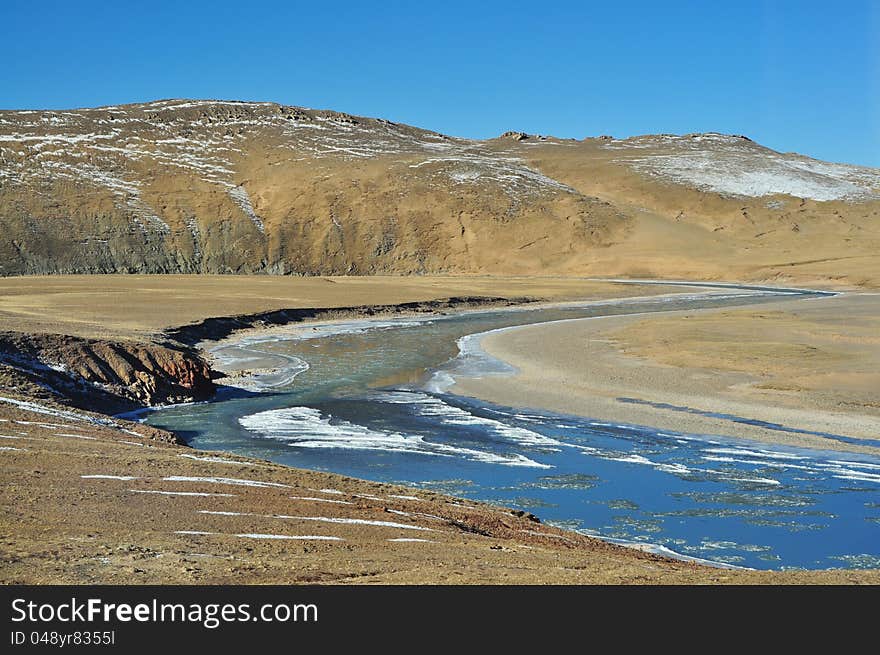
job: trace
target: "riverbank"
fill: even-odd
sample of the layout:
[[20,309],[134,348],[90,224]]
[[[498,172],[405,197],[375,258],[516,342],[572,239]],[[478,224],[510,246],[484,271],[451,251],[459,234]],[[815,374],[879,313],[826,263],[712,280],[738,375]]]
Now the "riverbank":
[[876,440],[880,430],[880,376],[876,373],[880,356],[880,295],[853,293],[835,297],[794,300],[748,308],[681,311],[645,316],[605,317],[514,328],[486,335],[479,343],[487,353],[516,367],[516,375],[457,379],[453,392],[511,406],[542,408],[565,413],[689,433],[724,435],[792,446],[879,454]]
[[4,481],[0,491],[0,583],[7,584],[562,584],[777,584],[880,583],[880,572],[849,570],[783,572],[726,570],[661,557],[548,526],[526,513],[449,497],[427,490],[374,483],[322,472],[301,470],[225,453],[197,451],[161,440],[161,434],[144,426],[108,425],[105,418],[79,412],[53,415],[49,406],[20,406],[0,400],[0,444]]
[[289,310],[323,311],[344,308],[356,308],[372,312],[379,306],[430,303],[452,298],[488,298],[503,302],[519,299],[538,299],[543,301],[597,299],[663,293],[663,287],[616,284],[579,278],[477,277],[429,276],[407,277],[309,277],[234,275],[60,275],[0,278],[0,322],[5,330],[29,333],[59,333],[87,338],[144,340],[163,337],[166,330],[186,332],[188,339],[220,338],[214,332],[193,333],[188,329],[209,319],[231,319],[272,314]]

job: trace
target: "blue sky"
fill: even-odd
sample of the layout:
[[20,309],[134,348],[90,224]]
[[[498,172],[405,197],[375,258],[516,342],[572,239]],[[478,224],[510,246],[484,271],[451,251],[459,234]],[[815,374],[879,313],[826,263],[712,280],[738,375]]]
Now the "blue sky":
[[642,133],[716,131],[744,134],[780,151],[796,151],[825,159],[880,166],[880,3],[849,1],[626,2],[442,2],[247,2],[235,1],[72,2],[3,0],[0,12],[0,49],[5,63],[0,74],[0,108],[70,108],[178,97],[267,100],[387,118],[460,136],[484,138],[512,129],[575,138],[601,134],[624,136]]

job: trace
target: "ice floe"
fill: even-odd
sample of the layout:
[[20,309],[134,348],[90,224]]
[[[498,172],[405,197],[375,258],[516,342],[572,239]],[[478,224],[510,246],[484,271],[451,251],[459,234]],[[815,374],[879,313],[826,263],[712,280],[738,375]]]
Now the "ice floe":
[[619,462],[650,466],[658,470],[675,474],[685,474],[691,472],[688,467],[678,463],[664,463],[656,462],[638,454],[629,454],[620,456],[600,455],[603,459]]
[[828,460],[831,464],[844,466],[849,467],[862,468],[866,468],[872,470],[880,470],[880,464],[876,463],[863,462],[859,461],[833,460]]
[[373,429],[323,414],[320,410],[308,407],[292,407],[261,412],[239,418],[239,423],[248,430],[265,437],[286,442],[291,446],[301,448],[328,448],[363,450],[374,450],[436,456],[459,457],[471,460],[508,466],[520,466],[542,468],[553,468],[516,453],[502,454],[427,441],[420,435],[407,435],[397,432]]
[[735,448],[707,448],[705,452],[721,454],[726,454],[738,456],[758,457],[762,458],[775,459],[800,460],[807,459],[803,456],[786,453],[762,450],[761,451]]
[[518,444],[530,446],[562,446],[562,442],[527,429],[509,425],[500,421],[479,416],[459,407],[450,404],[437,397],[418,392],[399,391],[379,394],[375,398],[381,402],[408,405],[419,415],[431,417],[443,425],[452,426],[476,426],[486,429],[489,433]]

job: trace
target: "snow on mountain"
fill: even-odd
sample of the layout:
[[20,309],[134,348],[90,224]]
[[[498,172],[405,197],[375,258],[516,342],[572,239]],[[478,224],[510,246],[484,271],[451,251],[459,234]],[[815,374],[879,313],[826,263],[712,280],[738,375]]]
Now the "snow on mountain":
[[656,176],[672,182],[726,195],[756,197],[781,194],[820,201],[880,199],[880,170],[845,164],[828,163],[797,154],[782,154],[757,145],[743,137],[717,134],[696,134],[683,136],[658,135],[611,141],[602,147],[621,151],[618,160],[645,174]]

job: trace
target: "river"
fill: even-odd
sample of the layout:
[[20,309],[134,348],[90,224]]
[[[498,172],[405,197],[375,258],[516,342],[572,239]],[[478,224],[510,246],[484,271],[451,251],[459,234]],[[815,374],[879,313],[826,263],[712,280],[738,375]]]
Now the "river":
[[[450,394],[446,390],[456,374],[509,373],[508,367],[479,352],[471,335],[505,327],[584,317],[753,304],[817,294],[807,291],[780,292],[760,287],[732,287],[637,299],[471,312],[445,316],[343,321],[275,329],[219,347],[213,354],[227,364],[269,363],[277,370],[249,379],[246,389],[224,388],[212,402],[164,408],[145,415],[146,423],[174,431],[197,449],[228,451],[299,467],[435,490],[530,511],[549,523],[609,539],[726,565],[762,568],[880,567],[880,458],[839,452],[773,447],[725,437],[689,434],[562,415],[531,409],[503,407]],[[845,442],[847,435],[824,435]]]

